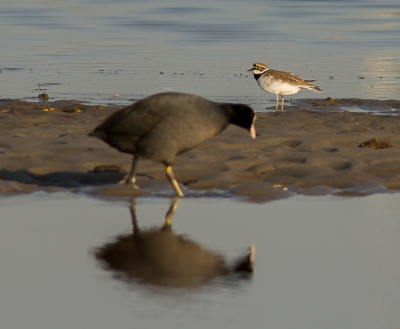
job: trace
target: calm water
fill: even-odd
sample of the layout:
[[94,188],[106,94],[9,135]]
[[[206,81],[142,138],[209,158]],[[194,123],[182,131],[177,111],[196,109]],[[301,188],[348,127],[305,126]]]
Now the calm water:
[[45,90],[54,99],[76,99],[102,103],[125,103],[161,91],[172,90],[196,93],[215,100],[240,101],[252,104],[258,111],[274,104],[274,96],[265,94],[246,71],[254,61],[262,61],[274,68],[290,71],[307,79],[315,79],[325,93],[319,95],[306,91],[296,94],[295,99],[321,97],[386,99],[400,97],[400,2],[396,0],[372,1],[209,1],[155,1],[97,0],[44,1],[2,0],[0,14],[0,40],[2,51],[0,62],[2,87],[0,96],[4,98],[30,98]]
[[[210,250],[215,250],[229,260],[236,258],[254,241],[256,245],[256,266],[253,278],[225,280],[221,278],[192,289],[165,288],[135,281],[127,282],[116,278],[115,273],[102,269],[92,252],[122,233],[130,233],[132,228],[128,202],[107,202],[64,193],[48,195],[43,194],[4,198],[0,199],[0,327],[41,329],[52,328],[246,328],[352,328],[398,328],[400,324],[399,304],[400,300],[400,194],[375,195],[361,198],[317,197],[301,196],[260,205],[244,203],[228,199],[182,199],[171,224],[175,234],[184,234]],[[169,203],[168,199],[145,198],[136,200],[137,220],[141,229],[162,225]]]

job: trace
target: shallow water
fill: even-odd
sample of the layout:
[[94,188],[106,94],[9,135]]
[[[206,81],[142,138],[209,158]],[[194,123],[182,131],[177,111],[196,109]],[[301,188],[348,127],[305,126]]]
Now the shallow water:
[[[400,326],[399,301],[400,263],[399,259],[400,247],[399,194],[383,194],[359,198],[321,197],[309,197],[301,196],[260,205],[240,202],[236,200],[215,198],[181,199],[172,222],[172,228],[176,234],[185,234],[198,243],[230,260],[240,256],[254,240],[256,247],[256,265],[253,277],[228,281],[221,278],[193,288],[171,288],[115,278],[115,273],[105,270],[95,259],[93,251],[121,234],[132,232],[129,202],[97,200],[67,193],[51,194],[38,193],[34,195],[13,196],[0,199],[0,262],[2,270],[0,284],[0,327],[5,328],[105,328],[116,327],[139,328],[235,328],[252,327],[295,328],[395,328]],[[136,200],[137,220],[142,229],[162,225],[170,202],[168,198],[141,198]]]
[[290,71],[307,79],[315,79],[324,92],[321,96],[304,90],[292,99],[317,97],[384,99],[398,98],[400,91],[400,3],[394,0],[376,1],[218,1],[177,1],[167,4],[161,0],[145,1],[74,0],[70,1],[40,0],[28,1],[3,1],[0,13],[0,37],[2,48],[0,63],[2,86],[1,98],[34,98],[44,90],[54,99],[76,99],[98,103],[126,103],[160,91],[173,90],[195,93],[219,101],[239,101],[249,103],[257,110],[274,106],[274,96],[265,94],[246,71],[255,60],[265,62],[273,68]]

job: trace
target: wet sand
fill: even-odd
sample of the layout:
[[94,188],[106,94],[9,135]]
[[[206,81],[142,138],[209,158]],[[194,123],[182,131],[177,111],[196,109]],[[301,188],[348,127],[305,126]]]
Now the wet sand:
[[[361,195],[400,190],[400,116],[344,112],[337,112],[338,104],[356,103],[356,100],[340,100],[336,102],[309,100],[286,108],[284,112],[258,113],[256,140],[251,140],[246,130],[230,126],[226,131],[192,150],[177,157],[173,166],[177,180],[181,183],[185,194],[195,196],[199,195],[244,196],[256,202],[286,197],[296,194],[322,194]],[[156,194],[173,195],[172,191],[165,177],[163,165],[143,160],[139,162],[138,191],[117,183],[124,178],[124,170],[129,172],[132,156],[119,152],[98,139],[87,136],[88,132],[119,107],[86,105],[75,101],[61,101],[36,103],[2,99],[0,105],[0,194],[29,193],[36,191],[57,192],[65,189],[104,196],[122,196]],[[363,103],[378,102],[380,106],[400,110],[400,101],[378,101],[358,100]],[[113,172],[93,172],[94,167],[104,165],[115,165]],[[363,147],[358,146],[374,138],[379,143]],[[385,147],[376,150],[375,145]]]

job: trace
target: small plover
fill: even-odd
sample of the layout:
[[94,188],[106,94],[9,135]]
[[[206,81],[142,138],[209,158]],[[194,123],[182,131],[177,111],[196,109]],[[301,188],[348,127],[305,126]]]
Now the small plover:
[[319,87],[309,83],[316,80],[303,80],[298,75],[294,76],[289,73],[291,72],[280,71],[271,69],[266,65],[262,63],[254,63],[252,68],[248,70],[252,72],[259,86],[265,91],[272,94],[276,94],[276,106],[275,111],[278,111],[279,99],[278,95],[281,95],[282,102],[281,103],[281,111],[283,111],[284,105],[284,96],[296,94],[298,92],[303,88],[319,93],[323,91]]

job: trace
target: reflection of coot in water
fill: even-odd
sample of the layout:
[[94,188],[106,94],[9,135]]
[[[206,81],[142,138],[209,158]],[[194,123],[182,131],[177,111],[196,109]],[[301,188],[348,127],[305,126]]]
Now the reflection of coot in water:
[[255,248],[251,246],[249,254],[237,260],[233,265],[229,266],[221,256],[180,235],[175,234],[170,225],[170,221],[177,204],[175,199],[167,214],[164,226],[141,231],[137,224],[135,210],[132,205],[131,209],[133,228],[133,234],[117,236],[112,242],[106,244],[95,251],[95,256],[105,268],[113,272],[117,278],[130,282],[138,282],[171,287],[189,287],[198,285],[206,282],[210,279],[216,277],[227,277],[229,281],[247,278],[252,274]]
[[153,95],[112,114],[88,135],[99,138],[120,151],[134,155],[130,174],[124,183],[135,186],[135,170],[139,156],[164,164],[166,175],[177,196],[184,196],[174,177],[171,165],[176,155],[188,151],[208,139],[220,133],[231,123],[249,130],[252,138],[256,137],[254,125],[255,113],[249,106],[241,104],[219,104],[195,95],[169,92]]

